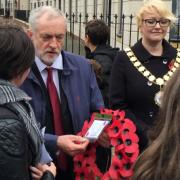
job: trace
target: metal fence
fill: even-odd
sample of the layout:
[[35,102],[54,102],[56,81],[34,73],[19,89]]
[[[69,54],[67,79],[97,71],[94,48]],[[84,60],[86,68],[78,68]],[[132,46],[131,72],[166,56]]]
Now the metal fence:
[[[120,17],[116,14],[109,17],[108,14],[105,18],[102,14],[99,16],[89,16],[87,13],[84,17],[81,13],[79,15],[75,15],[74,13],[71,15],[66,14],[66,17],[68,21],[68,31],[66,34],[65,40],[64,49],[74,53],[84,55],[85,51],[84,50],[83,40],[85,35],[84,31],[86,23],[90,20],[95,19],[101,19],[105,21],[109,27],[110,29],[110,36],[109,41],[108,43],[113,47],[118,47],[121,49],[123,49],[128,46],[132,46],[140,37],[140,35],[139,31],[137,27],[135,18],[132,14],[130,15],[124,15],[124,14]],[[174,26],[170,30],[167,35],[166,38],[173,46],[177,48],[180,47],[180,16],[179,16]],[[17,18],[26,21],[28,20],[29,12],[29,11],[20,10],[16,10],[14,14],[15,14],[15,18]]]
[[[111,17],[111,22],[107,23],[110,29],[110,39],[109,44],[113,47],[118,47],[121,49],[123,49],[128,46],[132,46],[140,37],[139,29],[137,28],[136,23],[135,17],[131,14],[132,15],[124,15],[124,13],[120,19],[115,13],[115,15]],[[84,18],[80,13],[78,17],[74,14],[73,13],[70,17],[67,13],[66,16],[68,20],[68,36],[66,36],[65,45],[66,43],[65,49],[67,49],[73,52],[74,52],[74,48],[76,48],[76,53],[81,54],[83,41],[84,31],[85,25],[89,20],[98,18],[104,20],[104,19],[103,15],[98,16],[100,17],[92,16],[91,19],[88,15],[88,13]],[[180,16],[179,16],[174,26],[170,29],[166,38],[173,46],[177,48],[180,47]],[[69,39],[71,42],[71,47],[72,48],[68,47],[68,43]]]

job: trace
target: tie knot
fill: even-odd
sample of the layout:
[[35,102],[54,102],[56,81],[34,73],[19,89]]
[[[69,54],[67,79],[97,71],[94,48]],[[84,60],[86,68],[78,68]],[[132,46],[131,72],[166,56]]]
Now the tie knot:
[[53,80],[52,73],[53,68],[51,67],[46,67],[47,75],[47,81],[53,81],[52,78]]
[[46,68],[47,72],[52,74],[52,69],[54,68],[50,67],[46,67],[45,70]]
[[46,67],[46,70],[48,74],[48,77],[52,77],[52,72],[53,68],[51,67]]

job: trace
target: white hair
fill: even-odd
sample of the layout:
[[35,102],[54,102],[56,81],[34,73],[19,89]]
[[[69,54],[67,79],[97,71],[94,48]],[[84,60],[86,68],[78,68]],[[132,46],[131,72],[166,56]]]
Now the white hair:
[[42,7],[38,7],[37,9],[33,9],[30,13],[29,20],[30,29],[31,27],[32,31],[35,31],[35,29],[38,23],[38,19],[42,17],[44,14],[48,14],[49,19],[50,18],[59,17],[63,17],[65,21],[67,27],[67,25],[66,16],[65,16],[63,12],[62,13],[59,9],[55,8],[51,7],[53,6],[40,6]]

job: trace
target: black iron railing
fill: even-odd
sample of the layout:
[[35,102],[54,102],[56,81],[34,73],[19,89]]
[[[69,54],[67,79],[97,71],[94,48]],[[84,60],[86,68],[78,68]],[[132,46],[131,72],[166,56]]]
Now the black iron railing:
[[[66,13],[66,17],[68,21],[68,31],[66,34],[65,40],[64,49],[75,53],[78,54],[84,54],[83,42],[85,25],[89,20],[94,19],[101,19],[105,21],[110,28],[111,29],[110,38],[109,44],[113,47],[118,47],[121,49],[123,49],[128,46],[132,46],[140,37],[139,29],[137,28],[136,21],[135,17],[131,14],[132,15],[127,15],[123,14],[119,18],[117,14],[111,15],[111,18],[105,18],[101,13],[99,16],[86,14],[84,17],[80,12],[79,16],[74,13],[70,15]],[[173,44],[173,46],[179,48],[180,46],[180,16],[178,16],[175,24],[166,37],[169,42]],[[26,12],[22,10],[16,10],[15,13],[15,17],[19,19],[27,21],[28,19],[29,12],[28,11]],[[110,22],[107,20],[111,19],[111,21]],[[109,17],[109,15],[106,16]]]

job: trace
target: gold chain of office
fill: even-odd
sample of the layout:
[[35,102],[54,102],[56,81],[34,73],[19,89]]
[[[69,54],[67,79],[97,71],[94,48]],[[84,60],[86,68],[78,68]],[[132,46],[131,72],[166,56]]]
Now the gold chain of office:
[[180,49],[177,49],[177,55],[172,67],[165,75],[164,74],[162,78],[160,77],[158,77],[158,78],[153,75],[149,70],[147,70],[137,58],[134,54],[132,50],[129,47],[125,49],[125,51],[130,60],[134,66],[143,76],[149,80],[149,82],[153,83],[160,86],[160,87],[166,84],[166,83],[170,78],[176,70],[180,65]]

